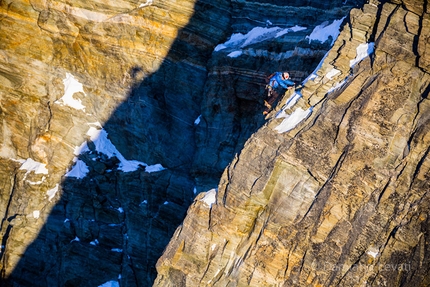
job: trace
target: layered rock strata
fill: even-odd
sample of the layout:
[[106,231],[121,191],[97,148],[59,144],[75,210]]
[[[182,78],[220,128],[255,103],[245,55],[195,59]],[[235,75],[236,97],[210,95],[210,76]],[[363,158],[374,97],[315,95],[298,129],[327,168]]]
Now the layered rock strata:
[[253,135],[224,172],[215,197],[214,191],[199,194],[190,208],[183,224],[177,230],[163,255],[158,262],[156,286],[426,286],[430,283],[429,230],[430,168],[429,145],[430,79],[425,48],[429,38],[428,30],[429,8],[424,1],[373,1],[351,12],[346,25],[332,48],[316,71],[309,77],[301,91],[287,93],[276,110],[269,115],[269,121]]
[[[165,1],[0,1],[0,60],[1,202],[1,284],[15,286],[97,286],[113,280],[127,286],[150,286],[155,276],[154,265],[174,230],[181,221],[193,196],[193,181],[181,164],[189,165],[192,158],[192,140],[194,128],[193,122],[199,113],[199,99],[206,76],[206,62],[215,45],[226,37],[230,17],[228,1],[181,1],[177,2]],[[135,91],[142,85],[152,88],[148,93]],[[178,151],[177,145],[188,148]]]
[[[323,43],[306,39],[316,25],[342,18],[355,2],[333,2],[329,10],[322,10],[319,3],[309,2],[306,7],[295,7],[299,3],[262,3],[239,1],[178,1],[147,1],[142,2],[76,1],[4,1],[0,4],[2,40],[0,44],[1,142],[0,176],[2,185],[0,209],[2,214],[1,231],[2,244],[1,255],[2,284],[16,286],[97,286],[106,282],[128,286],[149,286],[155,277],[155,263],[176,228],[180,223],[196,192],[215,187],[223,170],[243,145],[246,139],[265,122],[261,112],[264,91],[264,75],[279,69],[290,69],[297,82],[301,80],[312,70],[330,47],[330,41]],[[247,33],[257,26],[272,28],[279,25],[285,28],[302,25],[305,29],[243,48],[244,57],[230,58],[228,49],[211,55],[216,44],[226,41],[231,33]]]

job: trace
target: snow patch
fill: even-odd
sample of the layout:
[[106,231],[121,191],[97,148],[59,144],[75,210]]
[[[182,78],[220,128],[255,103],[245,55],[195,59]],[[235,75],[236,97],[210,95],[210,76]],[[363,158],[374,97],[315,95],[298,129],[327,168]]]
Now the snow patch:
[[[291,27],[291,28],[269,27],[271,28],[263,27],[255,27],[246,34],[239,33],[235,33],[231,35],[229,40],[222,44],[217,45],[214,50],[216,52],[228,48],[243,48],[250,45],[262,42],[279,37],[286,34],[290,32],[295,32],[307,29],[308,28],[297,26]],[[239,56],[238,53],[240,51],[235,51],[233,56]]]
[[89,170],[86,164],[82,160],[78,159],[77,160],[75,159],[76,162],[72,169],[65,174],[66,177],[74,177],[78,179],[82,179],[83,178],[88,174]]
[[240,54],[241,56],[243,52],[239,50],[240,51],[235,51],[228,54],[227,56],[232,58],[236,58],[240,56]]
[[198,125],[200,123],[202,115],[199,115],[194,122],[194,125]]
[[33,213],[32,212],[34,218],[37,219],[40,217],[40,211],[38,210],[34,210]]
[[206,192],[205,196],[200,200],[210,207],[213,205],[211,204],[216,204],[216,199],[217,189],[215,188]]
[[275,118],[284,118],[290,116],[284,111],[294,106],[297,102],[302,96],[299,92],[296,92],[292,94],[286,102],[286,103],[279,113],[277,114]]
[[76,80],[72,74],[68,73],[66,73],[66,77],[63,81],[64,86],[65,90],[64,95],[58,100],[54,102],[61,105],[63,105],[68,106],[75,109],[80,110],[85,110],[85,106],[83,105],[82,104],[82,100],[73,98],[74,93],[82,92],[85,96],[86,95],[83,89],[83,85],[78,81]]
[[342,81],[338,83],[333,87],[328,90],[327,93],[328,94],[342,87],[346,82],[348,78],[348,77],[346,78]]
[[114,252],[122,253],[123,251],[123,249],[117,248],[112,248],[111,251]]
[[153,0],[148,0],[144,3],[142,3],[139,5],[139,9],[140,8],[152,5],[153,4]]
[[331,36],[332,38],[331,46],[334,42],[336,40],[340,33],[340,27],[345,17],[342,17],[344,18],[338,20],[334,20],[331,24],[328,24],[328,22],[325,22],[320,25],[316,26],[312,32],[309,36],[306,36],[307,39],[309,39],[309,43],[314,40],[323,43],[327,41]]
[[45,164],[32,160],[34,159],[29,158],[26,160],[17,160],[22,163],[21,168],[20,166],[19,170],[27,170],[27,171],[24,176],[24,181],[30,172],[34,172],[36,174],[48,174],[48,171]]
[[374,52],[374,42],[372,42],[368,43],[360,44],[356,49],[357,53],[356,58],[350,61],[350,66],[352,69],[355,65]]
[[35,181],[26,180],[29,184],[34,185],[38,185],[43,183],[46,178],[44,175],[40,181],[33,182]]
[[48,200],[51,201],[54,197],[58,191],[59,189],[59,184],[55,184],[57,185],[53,188],[48,190],[46,193],[48,196]]
[[118,282],[119,281],[117,281],[111,280],[113,281],[109,281],[103,284],[98,286],[99,287],[118,287],[120,286]]
[[305,110],[298,108],[290,115],[285,117],[285,118],[280,125],[279,125],[274,129],[278,131],[278,133],[283,133],[291,130],[294,128],[301,122],[309,116],[312,112],[312,107],[308,108],[310,109]]
[[[165,169],[161,164],[148,165],[143,162],[135,160],[127,160],[117,149],[113,144],[108,137],[108,133],[104,130],[99,122],[89,123],[88,124],[90,127],[86,134],[94,145],[97,152],[102,153],[106,155],[110,158],[116,156],[120,162],[119,166],[119,170],[126,172],[131,172],[137,170],[140,166],[145,167],[145,171],[149,173],[161,171]],[[82,178],[86,176],[89,170],[85,163],[79,159],[75,158],[74,160],[76,163],[71,171],[66,174],[67,177],[71,177]],[[83,153],[91,151],[89,150],[87,142],[83,142],[80,147],[75,147],[74,152],[75,155],[78,156]]]
[[374,258],[376,258],[379,253],[379,250],[376,248],[370,248],[367,252],[367,254]]
[[70,241],[70,243],[77,241],[75,242],[77,242],[81,241],[80,240],[76,235],[75,238]]
[[161,171],[166,169],[160,164],[153,164],[155,165],[146,166],[145,171],[145,172],[149,173]]
[[333,69],[329,71],[326,75],[327,78],[331,80],[334,78],[332,77],[334,77],[340,73],[341,73],[341,71],[337,69],[333,68]]

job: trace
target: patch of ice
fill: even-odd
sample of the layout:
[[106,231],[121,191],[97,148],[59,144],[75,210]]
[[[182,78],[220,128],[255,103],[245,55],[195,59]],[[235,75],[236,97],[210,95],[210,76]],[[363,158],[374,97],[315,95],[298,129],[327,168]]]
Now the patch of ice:
[[285,118],[280,125],[279,125],[274,129],[278,131],[278,133],[283,133],[291,130],[294,128],[301,122],[309,116],[312,112],[312,107],[308,108],[310,109],[305,110],[298,108],[290,115],[286,117]]
[[216,204],[216,199],[217,189],[215,188],[206,192],[205,196],[200,200],[210,207],[213,205],[211,204]]
[[326,22],[325,22],[320,25],[316,26],[310,35],[305,38],[309,39],[309,43],[314,40],[323,43],[328,40],[331,36],[332,38],[331,46],[334,42],[336,40],[340,33],[340,27],[345,17],[342,17],[344,18],[338,20],[334,20],[330,25]]
[[374,52],[374,42],[371,42],[369,43],[360,44],[356,49],[357,55],[355,56],[357,57],[352,60],[350,60],[350,66],[352,69],[355,65]]
[[72,74],[68,73],[66,73],[66,77],[63,81],[64,86],[65,90],[64,95],[58,100],[54,102],[61,105],[69,106],[75,109],[80,110],[85,110],[85,106],[83,105],[82,104],[82,100],[73,98],[74,93],[82,92],[85,96],[86,95],[83,89],[83,85],[76,80]]
[[48,190],[46,193],[48,196],[48,200],[51,201],[54,197],[58,191],[59,189],[59,184],[55,184],[57,185],[53,188]]

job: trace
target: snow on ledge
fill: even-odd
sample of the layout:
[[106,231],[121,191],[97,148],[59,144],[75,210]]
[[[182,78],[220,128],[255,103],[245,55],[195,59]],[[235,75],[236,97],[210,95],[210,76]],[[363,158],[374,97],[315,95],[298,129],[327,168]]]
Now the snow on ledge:
[[[90,127],[87,133],[97,152],[104,154],[110,158],[116,156],[120,162],[118,169],[124,172],[130,172],[135,171],[141,167],[145,167],[145,172],[151,173],[161,171],[166,169],[160,164],[149,165],[143,162],[135,160],[127,160],[117,149],[108,137],[108,133],[104,130],[99,122],[87,123]],[[68,177],[75,177],[79,179],[85,177],[89,171],[87,165],[81,160],[75,157],[74,161],[77,162],[71,170],[65,174]],[[79,147],[75,147],[74,152],[76,156],[90,151],[86,140]]]
[[213,205],[211,204],[216,204],[216,199],[217,189],[215,188],[206,192],[204,196],[201,200],[203,202],[210,207]]
[[148,0],[144,3],[141,3],[139,6],[139,8],[141,8],[152,5],[153,4],[153,0]]
[[48,196],[48,200],[51,201],[55,196],[59,189],[59,184],[55,184],[57,185],[53,188],[48,190],[46,193]]
[[62,105],[68,106],[77,110],[85,110],[85,106],[83,105],[82,104],[82,100],[73,98],[74,93],[82,92],[85,96],[86,95],[83,89],[83,85],[78,81],[76,80],[72,74],[68,73],[66,73],[66,77],[63,81],[65,91],[64,94],[59,100],[55,101],[55,103]]
[[[32,172],[36,174],[48,174],[48,169],[46,168],[46,164],[41,163],[33,160],[34,159],[29,158],[26,160],[13,160],[19,162],[22,164],[19,170],[27,170],[24,176],[23,180],[26,180],[27,176]],[[30,182],[30,184],[41,184],[45,178],[44,176],[41,181],[42,182]]]
[[86,164],[82,160],[78,159],[75,158],[75,162],[76,162],[72,169],[65,174],[66,177],[74,177],[78,179],[82,179],[83,178],[88,174],[89,170]]
[[99,287],[118,287],[120,286],[118,282],[119,281],[117,281],[111,280],[113,281],[109,281],[103,284],[98,286]]
[[[231,35],[229,40],[222,44],[217,45],[214,50],[216,52],[228,48],[243,48],[250,45],[258,43],[277,38],[291,32],[297,32],[302,30],[306,30],[307,28],[296,25],[296,26],[288,28],[274,27],[267,28],[265,27],[255,27],[246,34],[239,33],[235,33]],[[232,53],[238,53],[236,51]]]
[[279,125],[274,129],[278,131],[278,133],[283,133],[291,130],[294,128],[301,122],[309,116],[312,112],[312,107],[308,108],[310,109],[305,110],[298,108],[290,115],[285,117],[285,118],[280,125]]
[[199,115],[194,122],[194,125],[198,125],[200,123],[202,115]]
[[239,50],[238,51],[234,51],[228,54],[227,56],[232,58],[236,58],[242,55],[243,52]]
[[356,49],[357,54],[355,59],[351,60],[350,61],[350,67],[352,68],[358,63],[367,57],[374,52],[374,42],[372,42],[368,43],[360,44]]
[[316,26],[312,32],[309,36],[306,36],[307,39],[309,39],[309,43],[314,40],[323,43],[328,40],[331,35],[332,39],[331,45],[333,45],[334,41],[336,40],[340,33],[340,27],[343,22],[345,18],[345,17],[342,18],[338,20],[334,20],[330,25],[326,22],[325,22],[320,25]]

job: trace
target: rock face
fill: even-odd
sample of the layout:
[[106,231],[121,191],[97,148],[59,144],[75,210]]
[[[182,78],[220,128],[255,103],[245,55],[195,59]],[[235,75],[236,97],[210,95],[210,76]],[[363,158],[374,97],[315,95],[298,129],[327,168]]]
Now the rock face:
[[[0,1],[0,109],[1,255],[2,286],[98,286],[105,283],[127,286],[151,286],[156,276],[155,265],[173,234],[172,240],[158,263],[156,286],[232,285],[237,286],[282,285],[286,286],[373,285],[428,285],[428,168],[429,6],[417,0],[364,4],[360,1],[120,1],[30,1]],[[311,75],[299,95],[289,91],[267,120],[262,116],[265,76],[277,70],[288,70],[297,83]],[[322,42],[308,38],[314,30],[344,21],[346,25],[332,48],[334,36]],[[248,40],[229,42],[237,32]],[[252,37],[254,31],[263,31],[265,36]],[[191,203],[187,218],[175,233]],[[211,190],[194,199],[196,193]],[[323,63],[313,72],[325,55]]]
[[96,286],[115,280],[125,286],[149,286],[155,277],[155,263],[175,229],[182,220],[194,196],[194,183],[189,173],[193,153],[194,121],[199,114],[199,104],[207,72],[206,63],[215,45],[227,36],[230,18],[229,1],[177,1],[142,1],[0,1],[0,54],[1,192],[0,211],[2,215],[0,235],[2,239],[1,258],[2,286]]
[[430,158],[429,154],[430,124],[430,81],[427,46],[429,41],[428,19],[430,10],[425,1],[371,1],[360,9],[352,10],[340,35],[315,72],[308,78],[301,92],[288,91],[275,111],[270,114],[267,123],[253,134],[223,173],[216,196],[213,191],[200,194],[193,202],[182,225],[177,229],[163,255],[157,263],[158,275],[155,286],[428,286],[430,282],[429,210],[430,206]]

